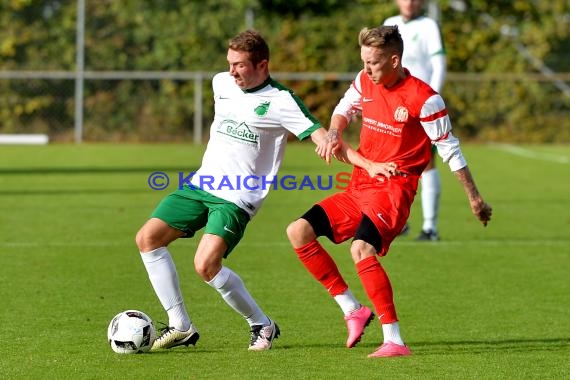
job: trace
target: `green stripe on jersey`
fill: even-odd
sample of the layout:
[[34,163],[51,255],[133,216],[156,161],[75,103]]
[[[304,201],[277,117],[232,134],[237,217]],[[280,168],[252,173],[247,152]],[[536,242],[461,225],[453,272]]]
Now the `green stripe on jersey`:
[[303,140],[310,136],[314,131],[321,127],[319,120],[310,112],[304,103],[294,92],[294,91],[273,79],[271,79],[271,85],[276,88],[282,91],[287,91],[291,96],[297,104],[305,116],[314,123],[313,125],[298,136],[298,140]]

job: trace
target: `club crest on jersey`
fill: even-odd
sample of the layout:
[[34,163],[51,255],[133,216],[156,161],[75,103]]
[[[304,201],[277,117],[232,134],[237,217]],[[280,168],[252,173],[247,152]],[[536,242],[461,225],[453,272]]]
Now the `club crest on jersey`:
[[406,122],[408,119],[409,114],[407,108],[402,106],[399,106],[396,110],[394,114],[394,117],[395,121],[400,122]]
[[259,134],[251,130],[247,124],[243,122],[238,124],[238,123],[232,120],[226,120],[222,121],[218,127],[217,132],[219,133],[247,143],[253,144],[257,144],[259,140]]
[[265,117],[268,111],[270,104],[270,102],[268,101],[260,104],[254,109],[255,114],[260,117]]

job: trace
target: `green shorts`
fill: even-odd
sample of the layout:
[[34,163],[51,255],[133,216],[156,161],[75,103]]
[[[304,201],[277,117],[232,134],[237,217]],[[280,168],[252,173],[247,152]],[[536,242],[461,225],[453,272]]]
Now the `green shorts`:
[[227,244],[228,248],[224,255],[225,258],[235,247],[244,235],[246,226],[250,220],[249,214],[233,203],[214,196],[200,189],[184,186],[183,190],[178,190],[165,197],[152,212],[151,217],[161,219],[171,227],[183,231],[186,237],[193,237],[196,232],[205,226],[204,232],[222,237]]

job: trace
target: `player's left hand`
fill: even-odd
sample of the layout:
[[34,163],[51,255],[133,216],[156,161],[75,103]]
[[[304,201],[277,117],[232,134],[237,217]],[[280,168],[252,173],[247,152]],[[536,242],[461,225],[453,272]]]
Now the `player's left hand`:
[[372,162],[366,169],[368,173],[371,177],[375,177],[379,175],[389,178],[393,175],[399,174],[396,163],[392,162],[384,163],[376,162]]

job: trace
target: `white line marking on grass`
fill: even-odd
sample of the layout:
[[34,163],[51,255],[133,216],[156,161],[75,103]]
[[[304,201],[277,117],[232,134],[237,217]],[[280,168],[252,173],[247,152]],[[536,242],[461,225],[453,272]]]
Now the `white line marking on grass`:
[[570,157],[561,155],[535,152],[531,150],[508,144],[497,144],[496,146],[501,150],[505,151],[512,154],[527,158],[536,159],[547,161],[555,162],[565,164],[570,164]]

